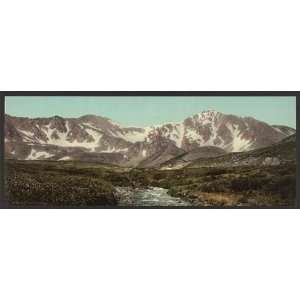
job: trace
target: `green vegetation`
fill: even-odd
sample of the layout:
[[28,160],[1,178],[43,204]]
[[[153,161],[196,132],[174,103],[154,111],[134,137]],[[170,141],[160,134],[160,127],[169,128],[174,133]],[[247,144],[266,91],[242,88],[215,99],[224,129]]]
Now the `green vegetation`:
[[147,170],[147,172],[140,170],[135,170],[135,173],[139,172],[145,176],[144,181],[149,182],[149,185],[162,187],[169,189],[169,194],[173,196],[189,200],[195,206],[238,206],[261,207],[272,207],[276,206],[293,207],[296,196],[296,165],[292,163],[278,166],[245,166],[221,168],[217,167],[188,168],[177,170],[167,170],[163,171],[155,170]]
[[10,203],[16,206],[26,206],[43,205],[47,207],[85,207],[118,205],[118,196],[115,191],[114,186],[141,187],[155,186],[170,189],[168,194],[188,200],[194,206],[227,206],[272,207],[276,206],[293,207],[296,196],[296,163],[288,163],[277,166],[251,166],[187,168],[176,170],[138,169],[132,169],[100,164],[79,162],[19,161],[7,160],[6,165],[6,187]]
[[[113,185],[116,181],[119,183],[125,180],[117,171],[112,171],[113,167],[108,168],[104,165],[96,168],[92,168],[87,164],[52,162],[35,162],[13,161],[7,161],[6,168],[6,187],[9,200],[11,204],[19,206],[30,206],[71,207],[102,206],[117,204],[117,198],[115,194]],[[107,176],[107,180],[102,178]]]

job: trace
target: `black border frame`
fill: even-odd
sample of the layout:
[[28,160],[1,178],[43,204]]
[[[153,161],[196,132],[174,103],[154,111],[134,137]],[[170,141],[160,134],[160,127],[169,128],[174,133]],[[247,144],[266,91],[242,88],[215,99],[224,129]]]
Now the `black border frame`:
[[300,96],[300,91],[0,91],[0,96]]
[[239,207],[195,207],[191,206],[183,207],[174,206],[164,207],[159,206],[155,207],[121,207],[117,206],[89,207],[85,208],[67,207],[31,207],[21,208],[9,206],[7,199],[5,199],[4,194],[4,127],[5,105],[5,96],[134,96],[214,96],[276,96],[296,96],[296,116],[297,120],[296,125],[296,150],[297,156],[296,175],[297,179],[296,184],[296,191],[295,208],[300,208],[300,201],[299,197],[300,193],[300,185],[299,181],[300,173],[299,165],[300,149],[299,145],[300,137],[300,131],[299,133],[300,123],[299,117],[300,109],[300,91],[0,91],[0,172],[0,208],[19,209],[41,209],[39,208],[48,209],[283,209],[294,209],[290,207]]

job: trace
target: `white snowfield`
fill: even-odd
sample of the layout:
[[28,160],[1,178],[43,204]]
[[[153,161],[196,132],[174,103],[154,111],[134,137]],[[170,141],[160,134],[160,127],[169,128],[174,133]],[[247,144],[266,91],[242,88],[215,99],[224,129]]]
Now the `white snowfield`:
[[251,149],[252,142],[250,140],[244,139],[241,137],[241,133],[238,127],[235,126],[230,124],[227,124],[227,127],[231,132],[233,139],[231,152],[239,152],[249,150]]
[[53,155],[52,155],[45,151],[38,151],[34,149],[31,149],[31,151],[27,158],[25,159],[28,160],[36,160],[49,158],[55,156]]
[[131,130],[130,132],[122,133],[118,134],[117,137],[121,138],[127,141],[133,143],[146,141],[145,140],[152,129],[151,127],[144,127],[146,128],[142,128],[142,132],[137,130]]

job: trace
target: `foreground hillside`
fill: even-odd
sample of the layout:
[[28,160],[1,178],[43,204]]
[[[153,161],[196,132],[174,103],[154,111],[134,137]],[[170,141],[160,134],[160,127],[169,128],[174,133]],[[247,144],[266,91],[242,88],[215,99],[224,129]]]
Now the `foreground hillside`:
[[218,167],[188,168],[176,170],[163,171],[154,175],[155,180],[150,184],[169,188],[169,194],[174,196],[188,199],[195,206],[224,206],[269,207],[294,207],[296,196],[296,165],[292,163],[288,164],[275,166],[258,166]]
[[118,192],[118,187],[126,187],[133,192],[138,189],[142,190],[151,187],[159,187],[167,189],[169,195],[183,199],[188,202],[190,206],[237,207],[293,207],[296,196],[296,164],[292,162],[276,166],[269,165],[255,166],[216,167],[187,168],[174,170],[142,169],[132,169],[100,164],[77,162],[26,161],[7,160],[6,165],[6,190],[11,205],[18,207],[83,207],[116,206],[120,205],[122,196]]
[[114,193],[114,184],[117,183],[122,185],[122,181],[125,180],[125,184],[129,184],[120,172],[124,172],[127,170],[116,167],[103,164],[96,164],[80,162],[62,162],[40,161],[28,161],[6,160],[6,191],[10,204],[17,206],[29,206],[62,207],[79,207],[98,206],[117,205],[117,199]]

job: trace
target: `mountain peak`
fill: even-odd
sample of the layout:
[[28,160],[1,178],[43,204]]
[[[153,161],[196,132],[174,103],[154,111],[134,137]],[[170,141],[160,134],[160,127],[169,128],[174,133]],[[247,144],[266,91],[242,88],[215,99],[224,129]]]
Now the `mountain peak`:
[[203,115],[208,114],[215,114],[219,113],[215,110],[213,109],[207,109],[209,110],[205,110],[199,113],[200,114],[205,114]]
[[220,113],[213,109],[209,109],[204,111],[197,113],[199,114],[194,115],[194,118],[201,120],[205,120],[209,119],[211,120],[216,117]]
[[55,116],[51,117],[51,119],[59,120],[63,120],[63,117],[57,115],[53,115]]
[[88,114],[80,116],[81,119],[96,118],[100,117],[99,116],[92,114]]
[[83,116],[79,117],[79,119],[87,121],[91,121],[104,120],[109,121],[109,119],[105,117],[100,116],[91,114],[87,114],[85,115],[81,115]]

